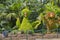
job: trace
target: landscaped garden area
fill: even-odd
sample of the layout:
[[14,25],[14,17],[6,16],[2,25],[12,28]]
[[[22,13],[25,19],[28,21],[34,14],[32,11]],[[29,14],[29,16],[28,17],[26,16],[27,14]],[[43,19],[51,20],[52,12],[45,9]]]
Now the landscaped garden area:
[[[37,38],[60,38],[60,0],[0,0],[0,36],[1,34],[0,38],[1,40],[5,40],[5,37],[7,37],[7,39],[6,40],[13,40],[11,39],[16,40],[20,40],[24,39],[31,40],[35,40]],[[29,38],[30,37],[32,38]],[[20,38],[22,39],[19,39]]]

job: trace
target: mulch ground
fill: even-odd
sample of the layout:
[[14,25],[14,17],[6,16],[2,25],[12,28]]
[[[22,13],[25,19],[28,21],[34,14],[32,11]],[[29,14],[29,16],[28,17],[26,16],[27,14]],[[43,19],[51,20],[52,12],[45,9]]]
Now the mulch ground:
[[47,39],[56,38],[60,38],[60,34],[56,35],[58,34],[47,34],[43,35],[39,33],[36,33],[32,35],[28,34],[27,35],[25,34],[14,34],[16,35],[12,34],[9,34],[8,37],[5,38],[5,36],[4,38],[2,34],[0,34],[0,40],[27,40],[25,39],[29,40],[42,39]]

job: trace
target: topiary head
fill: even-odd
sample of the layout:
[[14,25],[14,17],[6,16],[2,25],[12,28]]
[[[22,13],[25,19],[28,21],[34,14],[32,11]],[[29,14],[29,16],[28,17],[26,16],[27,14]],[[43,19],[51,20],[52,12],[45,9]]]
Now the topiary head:
[[26,17],[29,15],[30,11],[28,8],[29,7],[27,7],[22,10],[22,14],[25,18]]

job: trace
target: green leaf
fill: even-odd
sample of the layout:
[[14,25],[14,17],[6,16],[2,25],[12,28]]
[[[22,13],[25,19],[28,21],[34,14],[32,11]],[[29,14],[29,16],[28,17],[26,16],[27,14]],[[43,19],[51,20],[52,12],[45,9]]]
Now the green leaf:
[[15,3],[17,2],[13,3],[9,8],[11,10],[19,10],[21,6],[21,3],[19,2]]

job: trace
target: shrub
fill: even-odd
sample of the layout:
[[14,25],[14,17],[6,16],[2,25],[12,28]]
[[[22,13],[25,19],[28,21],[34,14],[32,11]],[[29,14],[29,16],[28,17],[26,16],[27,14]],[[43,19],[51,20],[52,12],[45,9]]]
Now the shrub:
[[34,33],[33,28],[28,19],[24,17],[21,25],[19,28],[20,32],[21,31],[23,30],[25,34],[28,30],[32,30],[32,33],[33,31]]

